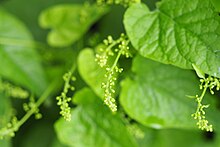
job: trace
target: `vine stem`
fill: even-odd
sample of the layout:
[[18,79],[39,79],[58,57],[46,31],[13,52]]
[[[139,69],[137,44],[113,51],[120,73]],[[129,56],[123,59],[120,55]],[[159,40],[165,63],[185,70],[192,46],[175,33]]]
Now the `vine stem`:
[[[109,71],[106,72],[110,72],[110,75],[108,77],[107,81],[106,86],[109,92],[110,90],[110,80],[113,76],[111,73],[112,73],[118,62],[122,53],[121,49],[119,52],[120,53],[118,53],[116,58],[112,66]],[[108,100],[110,102],[111,101],[109,97],[108,98],[107,102]]]
[[[117,56],[111,68],[108,72],[112,72],[116,66],[121,55],[123,53],[120,51]],[[109,88],[110,83],[109,82],[112,77],[111,73],[109,77],[108,76],[107,84],[106,84]]]
[[58,84],[58,80],[54,80],[56,81],[52,82],[46,90],[38,100],[35,104],[35,107],[32,107],[18,122],[11,128],[7,129],[3,132],[0,132],[1,137],[5,136],[9,134],[13,133],[19,129],[31,116],[35,113],[36,109],[37,108],[44,102],[46,98],[48,98],[50,94],[55,90],[53,89],[56,89],[58,85],[57,82]]
[[206,82],[206,85],[205,83],[203,91],[200,97],[201,101],[200,99],[201,102],[203,98],[204,97],[208,87],[209,82]]
[[202,100],[203,100],[203,96],[204,97],[208,87],[209,82],[206,82],[204,86],[203,92],[202,93],[199,98],[199,100],[197,100],[199,104],[197,107],[197,111],[195,112],[198,112],[200,108]]

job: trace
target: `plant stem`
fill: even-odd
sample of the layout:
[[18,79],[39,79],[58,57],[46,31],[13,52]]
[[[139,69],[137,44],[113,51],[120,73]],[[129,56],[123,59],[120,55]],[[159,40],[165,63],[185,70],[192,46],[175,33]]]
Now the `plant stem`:
[[58,86],[57,82],[59,81],[56,80],[50,85],[49,86],[46,90],[38,100],[35,104],[35,107],[33,107],[14,125],[11,128],[5,129],[1,132],[0,130],[0,137],[3,137],[11,134],[12,133],[16,132],[31,116],[32,115],[36,112],[36,110],[51,94],[57,87]]

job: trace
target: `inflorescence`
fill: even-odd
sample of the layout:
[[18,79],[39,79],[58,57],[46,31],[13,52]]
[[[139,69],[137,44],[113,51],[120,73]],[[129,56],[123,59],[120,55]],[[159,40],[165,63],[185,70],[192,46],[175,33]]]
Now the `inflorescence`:
[[201,84],[200,85],[200,89],[203,90],[201,95],[200,96],[196,95],[196,101],[198,104],[197,103],[197,108],[196,112],[192,114],[192,117],[197,120],[198,120],[197,125],[199,128],[199,129],[208,131],[212,132],[213,130],[213,126],[209,124],[209,123],[205,116],[205,111],[204,109],[209,107],[209,105],[206,105],[202,104],[203,97],[204,97],[207,90],[209,89],[210,92],[213,96],[214,92],[213,90],[216,89],[218,92],[220,89],[220,80],[218,78],[209,76],[210,77],[200,79]]
[[128,6],[133,3],[138,3],[141,1],[139,0],[97,0],[97,4],[99,5],[103,5],[108,4],[106,5],[119,4],[124,6]]
[[72,82],[70,81],[75,81],[76,79],[77,78],[73,77],[73,70],[70,71],[65,74],[64,73],[63,79],[65,82],[63,90],[61,93],[61,95],[56,97],[57,101],[57,105],[59,105],[61,110],[60,113],[64,118],[65,120],[70,121],[71,119],[71,108],[69,106],[69,102],[71,101],[71,97],[68,97],[67,95],[69,91],[69,90],[74,91],[75,89],[70,83]]
[[16,116],[13,116],[10,122],[4,127],[0,129],[0,139],[2,139],[7,136],[12,137],[14,137],[15,133],[16,132],[17,132],[21,125],[33,114],[35,114],[35,119],[40,119],[42,118],[42,114],[39,111],[39,105],[35,100],[33,96],[31,96],[30,99],[29,103],[24,103],[23,106],[24,111],[25,109],[26,114],[22,119],[18,120]]
[[57,84],[57,83],[53,82],[45,91],[40,98],[35,101],[34,97],[32,96],[31,95],[29,103],[25,103],[23,106],[23,107],[26,112],[26,113],[19,121],[16,116],[12,117],[11,121],[4,127],[0,129],[0,139],[3,139],[5,137],[13,137],[20,127],[34,114],[36,119],[39,119],[43,116],[39,113],[39,108],[40,106],[45,100],[53,91],[55,88]]
[[[114,96],[115,94],[115,82],[117,79],[116,77],[118,73],[122,73],[123,69],[123,68],[118,67],[117,62],[118,64],[119,59],[121,56],[125,56],[127,58],[131,57],[131,55],[129,51],[129,48],[128,43],[129,45],[129,41],[127,38],[124,34],[121,34],[120,38],[116,40],[115,40],[110,36],[107,37],[103,42],[106,48],[101,48],[99,49],[99,53],[96,54],[96,61],[101,68],[105,68],[106,72],[105,76],[106,80],[107,81],[102,82],[101,88],[102,87],[104,90],[104,103],[110,108],[112,112],[116,112],[117,111],[117,107]],[[111,62],[110,57],[115,57],[113,61],[114,62]]]
[[13,85],[8,82],[3,82],[1,79],[0,81],[0,92],[2,92],[6,94],[7,96],[15,98],[25,99],[29,97],[29,93],[25,90],[20,87],[16,86]]

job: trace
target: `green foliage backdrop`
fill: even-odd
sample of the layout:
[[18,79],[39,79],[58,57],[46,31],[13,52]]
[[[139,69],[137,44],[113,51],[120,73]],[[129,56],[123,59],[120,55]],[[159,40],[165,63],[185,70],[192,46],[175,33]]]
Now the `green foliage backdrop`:
[[0,5],[0,147],[119,147],[199,147],[216,147],[220,146],[219,90],[220,86],[220,2],[215,0],[110,0],[7,0],[1,0]]

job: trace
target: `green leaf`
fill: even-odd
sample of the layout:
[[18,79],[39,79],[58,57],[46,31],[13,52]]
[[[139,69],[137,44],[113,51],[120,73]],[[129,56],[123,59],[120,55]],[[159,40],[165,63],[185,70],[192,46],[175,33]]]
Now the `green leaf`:
[[[62,3],[82,3],[85,1],[83,0],[47,0],[42,2],[41,0],[0,0],[5,2],[1,3],[1,6],[5,8],[6,10],[15,15],[19,18],[27,25],[29,29],[32,33],[35,39],[39,41],[45,42],[45,36],[47,32],[46,30],[42,30],[42,29],[37,22],[38,22],[38,17],[41,11],[45,10],[44,9],[49,7],[55,5]],[[31,7],[26,7],[29,6]]]
[[124,19],[124,23],[126,31],[133,45],[142,56],[167,64],[171,64],[183,68],[192,69],[192,64],[194,64],[204,72],[211,75],[220,77],[220,18],[218,14],[214,9],[210,1],[208,0],[164,0],[158,4],[156,10],[152,12],[143,4],[137,4],[130,7],[125,14]]
[[123,107],[130,117],[136,120],[142,124],[149,127],[158,128],[186,128],[190,129],[196,127],[196,121],[190,116],[196,109],[196,102],[191,99],[187,98],[186,95],[193,95],[200,94],[198,81],[195,75],[189,71],[183,70],[172,66],[159,63],[145,58],[137,55],[133,61],[132,70],[136,75],[133,79],[127,78],[121,83],[122,89],[120,96],[120,102]]
[[200,70],[202,69],[199,69],[196,65],[192,64],[193,67],[196,72],[197,76],[200,78],[205,79],[205,73]]
[[132,138],[126,129],[122,121],[118,115],[113,115],[106,106],[105,107],[101,101],[90,89],[86,88],[76,93],[74,97],[75,102],[80,105],[72,111],[72,118],[70,122],[66,122],[64,119],[60,119],[56,122],[55,126],[56,132],[60,141],[65,144],[69,146],[80,147],[129,147],[127,146],[135,147],[136,145]]
[[220,11],[220,1],[218,0],[211,0],[211,1],[213,5],[216,9],[219,13]]
[[68,147],[68,146],[61,144],[57,138],[56,137],[53,141],[53,142],[51,146],[52,147]]
[[27,29],[21,22],[11,15],[4,11],[5,10],[0,9],[0,60],[1,58],[0,67],[0,76],[1,76],[27,88],[32,91],[39,95],[43,92],[46,86],[46,82],[44,73],[42,68],[40,64],[40,59],[37,53],[34,49],[34,45],[32,42],[32,37]]
[[69,4],[62,4],[64,5],[59,5],[49,8],[42,12],[39,18],[39,22],[41,27],[44,28],[51,28],[52,30],[48,35],[47,39],[49,44],[52,46],[59,47],[68,46],[70,45],[82,37],[97,20],[107,12],[107,9],[102,7],[98,7],[95,5],[83,4],[85,5]]
[[141,139],[139,139],[139,147],[147,147],[145,146],[154,147],[188,147],[186,146],[193,147],[200,147],[198,146],[207,147],[215,147],[219,146],[219,140],[218,142],[219,136],[218,134],[212,134],[213,136],[213,138],[209,136],[209,137],[203,132],[196,130],[198,131],[193,130],[189,130],[173,129],[155,130],[147,128],[142,129],[145,133],[145,137]]
[[95,54],[93,50],[88,48],[81,51],[78,57],[78,69],[81,76],[84,80],[92,89],[100,98],[103,98],[104,94],[104,92],[102,88],[101,87],[101,83],[104,81],[105,77],[104,78],[105,73],[105,69],[100,67],[95,60]]

